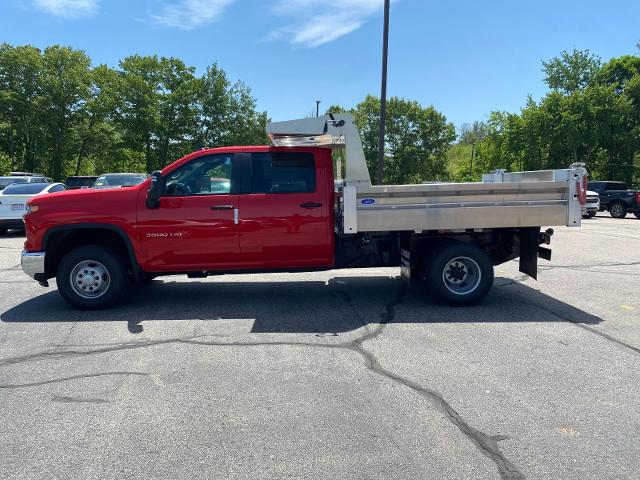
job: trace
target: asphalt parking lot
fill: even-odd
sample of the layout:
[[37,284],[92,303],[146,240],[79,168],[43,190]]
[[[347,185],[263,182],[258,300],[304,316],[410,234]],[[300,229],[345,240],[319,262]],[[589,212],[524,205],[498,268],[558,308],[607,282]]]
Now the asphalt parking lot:
[[640,221],[633,217],[617,221],[602,213],[578,229],[558,229],[552,243],[553,262],[542,261],[539,282],[523,277],[514,261],[496,268],[495,289],[480,306],[456,309],[439,306],[403,285],[396,269],[353,270],[303,274],[281,274],[213,277],[202,281],[172,276],[132,290],[128,304],[106,312],[80,312],[67,307],[53,287],[44,289],[26,277],[19,268],[20,234],[0,238],[0,477],[10,479],[200,478],[267,479],[561,478],[565,479],[640,478]]

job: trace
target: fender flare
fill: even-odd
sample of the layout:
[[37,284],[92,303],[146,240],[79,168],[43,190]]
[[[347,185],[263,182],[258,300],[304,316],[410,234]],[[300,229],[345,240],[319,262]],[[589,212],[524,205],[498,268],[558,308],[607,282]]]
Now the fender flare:
[[144,272],[138,262],[131,240],[124,230],[120,227],[112,224],[98,223],[73,223],[75,224],[70,224],[53,227],[47,230],[43,237],[43,241],[42,243],[43,249],[46,253],[48,243],[50,236],[56,233],[78,230],[94,230],[98,229],[107,230],[116,233],[123,241],[127,249],[129,260],[132,267],[132,271],[136,280],[140,280],[143,276]]

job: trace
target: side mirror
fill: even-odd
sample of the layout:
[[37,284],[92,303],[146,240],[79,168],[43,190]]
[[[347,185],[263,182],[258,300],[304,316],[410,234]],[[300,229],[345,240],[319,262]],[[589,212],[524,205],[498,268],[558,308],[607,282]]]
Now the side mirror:
[[7,187],[4,185],[0,185],[0,191],[5,189]]
[[151,209],[155,209],[159,208],[160,204],[160,199],[164,190],[164,180],[160,171],[154,171],[151,176],[151,181],[147,193],[146,202],[146,206]]

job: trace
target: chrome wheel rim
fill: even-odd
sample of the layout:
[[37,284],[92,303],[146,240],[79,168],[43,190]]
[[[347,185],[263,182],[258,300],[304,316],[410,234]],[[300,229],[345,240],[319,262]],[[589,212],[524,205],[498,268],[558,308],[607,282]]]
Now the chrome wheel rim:
[[451,292],[457,295],[468,295],[477,289],[480,284],[482,276],[480,268],[477,262],[471,258],[467,257],[456,257],[448,262],[443,269],[442,277],[445,287]]
[[617,216],[621,215],[622,213],[622,207],[618,204],[617,204],[612,207],[612,213]]
[[100,297],[106,293],[110,285],[111,278],[107,269],[104,265],[99,262],[92,260],[85,260],[77,264],[71,271],[69,279],[74,292],[79,296],[86,299],[95,299]]

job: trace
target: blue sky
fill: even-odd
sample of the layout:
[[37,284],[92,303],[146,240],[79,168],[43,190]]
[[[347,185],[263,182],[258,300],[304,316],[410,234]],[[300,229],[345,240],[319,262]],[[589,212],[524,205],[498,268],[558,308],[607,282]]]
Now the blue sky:
[[[382,11],[382,0],[1,0],[0,21],[0,42],[44,46],[62,44],[85,50],[97,64],[117,65],[118,60],[133,53],[177,56],[201,71],[215,61],[234,79],[241,79],[251,87],[261,110],[266,110],[274,120],[302,117],[311,113],[318,98],[325,107],[332,103],[351,107],[371,92],[379,96]],[[477,1],[396,0],[392,2],[389,68],[389,94],[417,100],[424,105],[432,104],[457,125],[486,118],[493,109],[518,111],[530,93],[538,99],[546,90],[542,79],[541,60],[557,55],[561,50],[588,49],[605,59],[623,54],[639,53],[635,45],[640,39],[640,0],[623,0],[613,3],[593,0]]]

